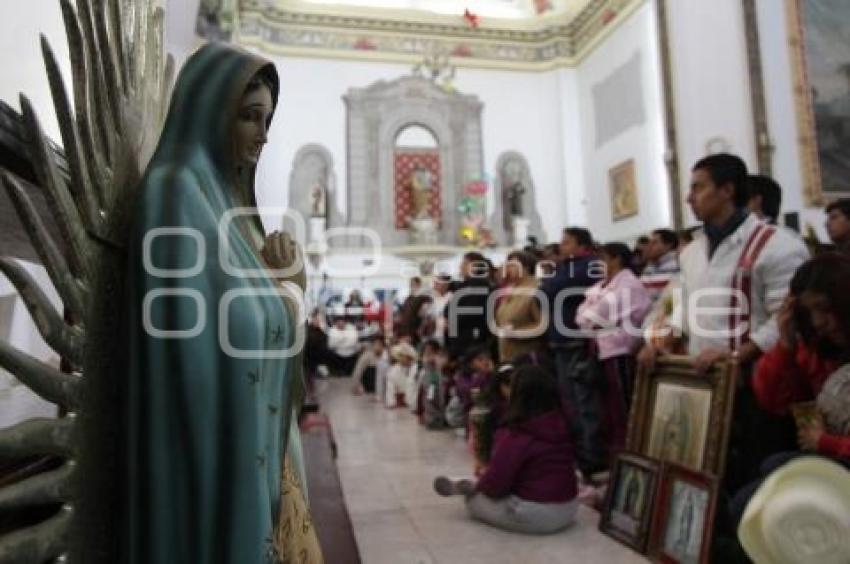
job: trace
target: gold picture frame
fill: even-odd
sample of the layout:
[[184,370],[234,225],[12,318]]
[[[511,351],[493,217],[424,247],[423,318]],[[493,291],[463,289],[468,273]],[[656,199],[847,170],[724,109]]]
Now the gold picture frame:
[[610,197],[613,221],[617,222],[634,216],[638,214],[638,202],[637,185],[634,159],[630,159],[612,168],[609,172]]
[[[850,196],[850,176],[843,163],[850,159],[850,143],[846,143],[847,132],[834,140],[836,129],[829,127],[830,122],[850,120],[850,112],[841,101],[846,92],[836,97],[833,91],[840,78],[839,73],[850,74],[850,58],[842,65],[833,69],[834,76],[826,69],[827,61],[813,59],[809,44],[811,38],[818,37],[822,45],[831,45],[833,49],[847,49],[845,41],[831,40],[819,26],[832,26],[835,21],[842,24],[850,17],[850,4],[841,0],[785,0],[794,97],[805,203],[810,206],[822,206],[830,200]],[[806,7],[817,2],[824,11],[843,11],[830,17],[807,18]],[[838,60],[843,55],[833,51],[830,56]],[[815,91],[825,98],[816,99]]]
[[627,434],[626,448],[652,459],[681,465],[692,470],[722,476],[724,469],[734,403],[735,382],[738,370],[737,363],[719,363],[705,375],[698,375],[689,358],[682,356],[668,356],[660,358],[652,372],[640,371],[637,378]]

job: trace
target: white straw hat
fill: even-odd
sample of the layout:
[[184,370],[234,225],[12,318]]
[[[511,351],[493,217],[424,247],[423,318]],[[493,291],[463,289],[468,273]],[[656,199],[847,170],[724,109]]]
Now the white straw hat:
[[847,564],[850,560],[850,471],[838,464],[820,457],[805,457],[789,462],[770,475],[757,491],[747,506],[738,530],[739,540],[750,558],[758,564],[809,564]]
[[399,359],[402,357],[407,357],[414,360],[416,359],[418,355],[416,349],[411,345],[407,343],[400,343],[391,348],[391,354],[394,359]]

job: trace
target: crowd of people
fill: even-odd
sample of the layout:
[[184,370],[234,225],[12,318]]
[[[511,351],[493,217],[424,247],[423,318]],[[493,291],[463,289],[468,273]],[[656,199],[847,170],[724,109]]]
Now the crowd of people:
[[[741,369],[722,493],[723,507],[716,524],[717,539],[734,539],[737,522],[756,486],[767,474],[801,453],[817,454],[850,466],[850,396],[832,378],[850,359],[850,300],[841,285],[850,279],[850,200],[839,200],[826,207],[826,229],[835,247],[812,253],[797,233],[777,225],[782,191],[771,178],[749,175],[742,159],[726,153],[706,157],[693,166],[688,203],[701,226],[680,232],[661,227],[640,240],[634,248],[620,241],[599,243],[587,227],[564,228],[560,243],[512,252],[499,267],[476,251],[464,255],[457,281],[444,274],[434,277],[432,290],[423,291],[420,279],[411,279],[411,292],[400,308],[342,369],[353,378],[353,393],[370,395],[385,408],[410,410],[428,429],[453,429],[471,442],[476,480],[439,477],[434,486],[443,495],[463,494],[471,516],[501,528],[529,533],[558,531],[573,522],[579,488],[599,483],[623,445],[638,366],[650,370],[661,354],[689,355],[698,373],[705,373],[718,362],[735,360]],[[789,413],[792,403],[820,398],[823,420],[797,430]],[[331,333],[328,338],[344,357],[340,338]],[[337,333],[345,333],[346,322],[340,320]]]

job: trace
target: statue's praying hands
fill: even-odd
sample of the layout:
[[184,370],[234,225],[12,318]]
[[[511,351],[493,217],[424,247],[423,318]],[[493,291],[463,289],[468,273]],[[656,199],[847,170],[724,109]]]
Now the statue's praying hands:
[[279,272],[272,273],[280,282],[293,282],[303,290],[306,286],[305,269],[302,255],[299,246],[288,233],[276,231],[266,236],[264,246],[261,252],[263,259],[269,268]]

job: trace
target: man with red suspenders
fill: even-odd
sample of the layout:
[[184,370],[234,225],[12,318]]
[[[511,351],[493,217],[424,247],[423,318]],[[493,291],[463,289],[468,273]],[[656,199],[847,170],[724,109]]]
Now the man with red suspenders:
[[[715,154],[700,160],[693,168],[688,202],[694,214],[704,225],[703,231],[680,255],[682,298],[682,311],[672,319],[687,340],[688,354],[692,356],[698,371],[705,372],[716,362],[736,356],[742,367],[739,383],[725,484],[732,489],[757,471],[760,460],[778,446],[772,438],[783,441],[774,421],[764,423],[749,386],[749,375],[760,354],[774,345],[779,337],[775,317],[788,291],[790,280],[799,265],[808,259],[808,252],[801,241],[788,230],[768,225],[748,212],[747,169],[741,158],[727,154]],[[646,345],[640,355],[641,364],[651,364],[657,351]]]

